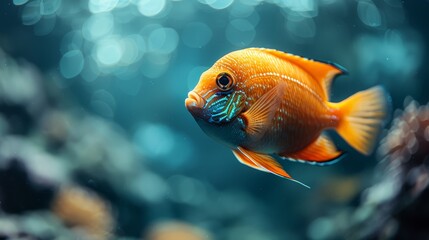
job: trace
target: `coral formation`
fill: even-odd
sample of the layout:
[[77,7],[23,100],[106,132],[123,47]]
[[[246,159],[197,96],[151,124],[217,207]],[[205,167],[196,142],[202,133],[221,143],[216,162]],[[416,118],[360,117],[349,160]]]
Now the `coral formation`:
[[168,222],[159,223],[152,227],[144,239],[149,240],[173,240],[171,239],[178,240],[210,240],[211,238],[206,231],[188,224],[181,222],[176,222],[172,221]]
[[427,239],[429,232],[427,225],[429,221],[429,208],[427,204],[429,197],[429,105],[419,106],[417,102],[408,99],[405,108],[403,112],[398,112],[398,116],[394,120],[392,126],[387,135],[383,140],[379,152],[382,158],[383,172],[383,178],[380,182],[368,190],[365,200],[365,205],[372,205],[374,212],[364,225],[362,235],[368,239]]
[[81,228],[87,233],[90,239],[101,240],[108,239],[112,234],[114,223],[110,207],[106,202],[94,193],[75,186],[71,187],[65,187],[59,191],[54,201],[52,207],[53,212],[64,222],[68,225],[74,228]]

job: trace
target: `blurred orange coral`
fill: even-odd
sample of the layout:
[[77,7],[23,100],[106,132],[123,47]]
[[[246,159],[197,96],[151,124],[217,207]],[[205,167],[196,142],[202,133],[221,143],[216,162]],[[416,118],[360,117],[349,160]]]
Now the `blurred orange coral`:
[[176,221],[167,222],[159,223],[155,225],[149,230],[144,239],[149,240],[210,240],[211,238],[208,232],[194,226],[190,225],[186,223]]
[[80,228],[85,231],[89,239],[103,240],[111,237],[114,224],[113,218],[108,204],[96,194],[78,187],[66,187],[59,191],[59,192],[53,203],[52,210],[64,223],[72,227]]

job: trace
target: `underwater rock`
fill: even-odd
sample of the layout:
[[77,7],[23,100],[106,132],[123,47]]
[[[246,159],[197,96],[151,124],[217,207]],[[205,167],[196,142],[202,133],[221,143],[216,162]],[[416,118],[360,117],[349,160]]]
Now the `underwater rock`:
[[9,57],[0,48],[0,111],[1,117],[7,126],[2,130],[12,134],[27,135],[34,126],[38,114],[43,111],[47,103],[46,95],[47,96],[41,76],[41,75],[32,65],[25,62],[16,63],[16,61]]
[[69,226],[82,229],[86,232],[88,239],[101,240],[108,239],[112,236],[112,232],[114,227],[114,221],[109,204],[94,193],[75,186],[73,187],[65,187],[59,191],[53,202],[52,209],[54,213],[58,217]]
[[40,149],[34,144],[23,138],[6,136],[1,139],[0,146],[0,209],[7,213],[20,214],[29,211],[48,209],[50,205],[58,186],[64,182],[68,175],[67,171],[56,157]]

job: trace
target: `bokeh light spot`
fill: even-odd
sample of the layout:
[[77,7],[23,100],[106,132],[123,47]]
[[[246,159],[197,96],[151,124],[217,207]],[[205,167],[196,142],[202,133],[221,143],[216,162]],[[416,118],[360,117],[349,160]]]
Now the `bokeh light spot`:
[[315,35],[316,31],[316,27],[313,18],[301,17],[298,21],[297,19],[287,21],[286,26],[287,30],[292,34],[297,37],[304,38],[313,38]]
[[116,102],[115,99],[111,93],[103,89],[99,89],[101,90],[94,91],[94,92],[91,97],[91,106],[95,112],[104,117],[108,118],[112,118],[114,115],[114,110],[116,106]]
[[90,0],[88,4],[88,6],[89,10],[93,13],[97,13],[110,11],[114,9],[118,3],[118,0]]
[[199,48],[203,47],[209,42],[212,37],[212,31],[205,23],[199,22],[194,22],[187,24],[184,28],[182,34],[182,39],[185,45],[192,48]]
[[163,125],[159,124],[145,124],[138,128],[134,136],[134,140],[137,145],[138,149],[146,156],[154,158],[165,156],[171,153],[174,147],[174,133],[167,127]]
[[61,0],[41,0],[40,5],[40,13],[43,15],[50,15],[55,14],[57,10],[58,10],[61,5]]
[[44,16],[42,19],[42,21],[39,21],[34,27],[34,31],[35,35],[40,36],[48,35],[48,34],[52,32],[56,24],[56,19],[57,19],[55,15],[52,15],[48,16]]
[[121,62],[124,65],[129,65],[139,60],[142,56],[144,51],[145,45],[144,39],[141,36],[133,34],[135,35],[128,36],[122,39],[121,42],[122,47],[123,51]]
[[109,66],[117,64],[121,59],[123,52],[123,50],[120,43],[117,39],[113,38],[109,38],[101,41],[97,43],[96,52],[96,58],[101,65],[105,65]]
[[227,8],[229,6],[233,3],[233,0],[213,0],[215,1],[210,1],[212,2],[208,4],[213,8],[218,10]]
[[169,28],[161,28],[163,27],[153,30],[150,34],[148,40],[148,47],[150,51],[159,52],[164,54],[168,54],[174,51],[177,47],[179,38],[177,33],[175,29]]
[[166,1],[164,0],[140,0],[138,3],[138,9],[139,11],[142,15],[150,17],[155,16],[162,12],[166,4]]
[[16,5],[22,5],[28,2],[30,0],[13,0],[13,4]]
[[76,76],[82,71],[84,64],[84,59],[82,54],[80,50],[71,50],[63,55],[60,61],[60,71],[63,77],[66,78],[72,78]]
[[30,2],[24,6],[22,13],[22,23],[25,25],[33,25],[37,23],[41,18],[40,9],[40,2],[36,1],[32,2]]
[[358,4],[357,10],[359,18],[365,25],[372,27],[377,27],[381,25],[381,17],[380,13],[378,9],[372,1],[365,0],[361,0]]
[[228,25],[226,29],[226,37],[229,42],[235,46],[240,47],[244,47],[250,44],[253,40],[256,34],[254,26],[248,21],[244,19],[236,19],[231,21]]
[[90,17],[84,24],[82,28],[82,34],[84,38],[88,40],[93,41],[110,33],[113,31],[114,22],[113,17],[111,13],[98,13],[100,14],[95,14]]

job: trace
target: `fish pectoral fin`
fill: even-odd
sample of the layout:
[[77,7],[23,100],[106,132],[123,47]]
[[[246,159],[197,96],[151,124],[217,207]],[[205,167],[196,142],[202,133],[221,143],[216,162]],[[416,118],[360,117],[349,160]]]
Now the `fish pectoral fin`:
[[240,162],[250,167],[263,171],[268,172],[287,179],[293,181],[302,185],[305,187],[309,188],[308,186],[292,178],[282,167],[275,159],[268,155],[264,154],[256,153],[238,146],[237,149],[233,149],[233,153]]
[[245,122],[246,127],[245,130],[249,135],[261,137],[270,125],[273,118],[282,101],[283,97],[284,89],[286,86],[286,84],[282,83],[276,86],[270,90],[266,93],[260,98],[245,112],[241,115]]
[[343,152],[337,150],[335,146],[328,136],[322,134],[318,139],[302,150],[298,152],[289,154],[279,154],[279,156],[294,160],[311,164],[320,165],[327,165],[332,164],[338,161],[343,154]]

